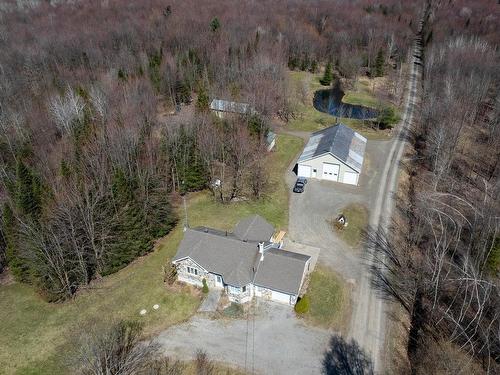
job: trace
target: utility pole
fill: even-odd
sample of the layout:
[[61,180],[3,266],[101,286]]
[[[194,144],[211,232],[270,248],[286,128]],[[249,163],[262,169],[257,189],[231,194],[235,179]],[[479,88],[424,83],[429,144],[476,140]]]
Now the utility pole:
[[188,227],[188,222],[187,209],[186,204],[185,195],[183,195],[183,203],[185,214],[185,218],[184,229],[183,229],[185,232]]

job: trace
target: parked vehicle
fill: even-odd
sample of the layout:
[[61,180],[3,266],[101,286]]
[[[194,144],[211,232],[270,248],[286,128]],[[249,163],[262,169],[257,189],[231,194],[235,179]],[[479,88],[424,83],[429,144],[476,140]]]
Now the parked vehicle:
[[303,177],[299,177],[296,181],[293,190],[293,192],[297,193],[301,193],[304,192],[305,186],[307,183],[307,179]]

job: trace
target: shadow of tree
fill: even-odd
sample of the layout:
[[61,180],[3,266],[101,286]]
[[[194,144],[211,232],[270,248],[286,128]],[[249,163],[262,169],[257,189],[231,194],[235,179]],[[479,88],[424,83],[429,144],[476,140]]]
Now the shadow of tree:
[[339,336],[332,336],[330,340],[328,348],[325,353],[322,364],[324,374],[329,375],[374,375],[373,366],[370,358],[359,346],[353,339],[349,343]]

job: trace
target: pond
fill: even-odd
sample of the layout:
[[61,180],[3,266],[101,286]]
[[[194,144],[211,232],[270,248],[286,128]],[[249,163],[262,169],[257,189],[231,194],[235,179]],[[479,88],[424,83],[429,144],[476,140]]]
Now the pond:
[[341,102],[344,95],[344,93],[337,83],[333,88],[316,91],[314,95],[313,104],[316,109],[321,112],[327,113],[333,116],[339,117],[359,119],[369,119],[376,118],[378,114],[377,110],[359,105],[354,105]]

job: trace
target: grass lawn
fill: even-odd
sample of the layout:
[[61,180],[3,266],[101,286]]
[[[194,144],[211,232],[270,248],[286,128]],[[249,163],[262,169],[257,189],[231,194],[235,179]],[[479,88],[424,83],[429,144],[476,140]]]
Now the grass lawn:
[[[81,293],[71,301],[59,304],[50,304],[42,300],[30,286],[17,283],[0,286],[0,373],[39,374],[58,374],[68,372],[66,360],[71,352],[75,336],[88,324],[115,319],[139,319],[145,323],[145,334],[150,334],[189,318],[197,309],[201,300],[186,287],[184,291],[173,292],[166,289],[163,283],[162,268],[175,253],[182,236],[182,222],[168,235],[160,240],[155,251],[114,274],[106,277],[90,289]],[[304,146],[301,139],[286,135],[278,135],[276,149],[269,157],[270,171],[274,172],[271,177],[270,193],[258,202],[241,202],[223,205],[215,201],[209,193],[203,192],[190,195],[187,200],[190,225],[209,225],[222,229],[229,229],[241,218],[252,213],[258,213],[280,228],[286,228],[288,220],[288,193],[284,180],[284,172],[294,156]],[[142,308],[149,310],[145,317],[138,316]],[[159,310],[155,311],[151,308],[153,304],[160,304]]]
[[311,274],[308,288],[306,293],[309,297],[310,303],[309,311],[303,315],[306,320],[315,325],[327,328],[342,330],[346,328],[348,323],[350,305],[349,302],[349,293],[345,285],[340,278],[332,271],[327,267],[317,266],[315,270]]
[[361,105],[366,107],[375,108],[379,107],[379,102],[373,94],[373,85],[372,81],[375,81],[375,85],[379,85],[381,78],[376,78],[371,80],[366,77],[362,77],[355,81],[354,90],[346,90],[345,95],[342,100],[344,102],[350,104],[357,105]]
[[188,218],[189,225],[193,227],[201,225],[211,226],[223,230],[230,230],[242,217],[257,213],[274,225],[278,229],[285,229],[288,224],[288,199],[289,193],[284,178],[285,171],[294,157],[303,148],[303,141],[299,138],[284,134],[278,134],[275,150],[269,157],[270,186],[267,193],[258,201],[244,201],[222,204],[213,198],[209,191],[191,194],[189,199]]
[[[298,108],[299,116],[295,119],[291,120],[287,126],[291,130],[313,132],[324,128],[330,126],[335,123],[336,117],[330,115],[316,110],[313,105],[314,92],[320,89],[328,89],[318,82],[322,75],[299,71],[290,71],[290,80],[293,85],[299,85],[303,82],[307,82],[309,87],[308,98],[308,104],[299,103]],[[363,120],[347,118],[337,118],[341,122],[357,131],[363,135],[368,139],[376,140],[377,139],[388,139],[388,133],[384,131],[378,131],[365,124]],[[368,92],[368,86],[364,87],[364,85],[358,84],[362,89],[347,92],[343,99],[346,103],[366,105],[372,108],[377,99]]]
[[367,226],[368,222],[368,211],[365,206],[358,204],[350,204],[343,209],[342,212],[347,219],[348,223],[347,227],[340,229],[336,226],[336,218],[332,218],[331,224],[334,231],[336,231],[340,238],[349,245],[353,247],[358,247],[362,241],[363,233]]
[[[150,333],[158,329],[183,321],[194,313],[200,300],[189,292],[168,292],[163,285],[162,266],[175,253],[177,245],[181,238],[182,230],[178,227],[162,241],[155,252],[136,261],[127,267],[95,284],[93,289],[81,293],[74,300],[59,304],[50,304],[42,300],[30,286],[17,283],[0,287],[0,314],[2,318],[0,338],[0,367],[5,373],[38,374],[59,374],[67,371],[65,362],[73,344],[72,339],[76,337],[79,331],[88,324],[114,319],[139,319],[145,323],[145,334]],[[144,308],[148,310],[148,315],[139,317],[139,311]],[[153,304],[160,304],[160,309],[155,311],[151,308]]]

